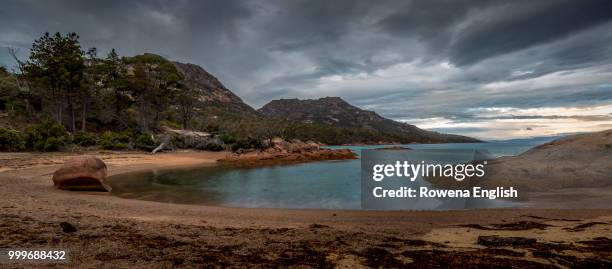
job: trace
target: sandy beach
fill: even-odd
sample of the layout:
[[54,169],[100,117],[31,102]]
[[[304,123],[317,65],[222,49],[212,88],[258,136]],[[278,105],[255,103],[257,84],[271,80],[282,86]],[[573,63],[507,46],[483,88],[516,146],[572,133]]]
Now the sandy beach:
[[[362,267],[395,267],[416,268],[493,266],[525,268],[612,267],[612,209],[498,209],[451,211],[399,211],[387,212],[332,210],[249,209],[163,203],[119,198],[105,193],[70,192],[54,189],[50,177],[63,161],[75,155],[67,153],[38,154],[28,153],[0,153],[0,245],[4,248],[65,248],[70,250],[70,263],[61,264],[31,264],[35,267],[108,268],[134,267],[139,268],[203,267],[209,265],[236,267],[276,267],[280,266],[357,268]],[[216,165],[216,160],[226,156],[227,152],[181,152],[156,154],[109,152],[89,152],[106,162],[110,175],[147,169],[185,166]],[[76,226],[76,232],[66,234],[59,225],[62,221]]]

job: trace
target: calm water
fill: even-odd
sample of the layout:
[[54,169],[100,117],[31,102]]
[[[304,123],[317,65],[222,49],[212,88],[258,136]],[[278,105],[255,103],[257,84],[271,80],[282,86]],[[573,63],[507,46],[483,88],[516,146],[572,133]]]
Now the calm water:
[[[246,169],[231,169],[214,167],[191,169],[160,170],[148,172],[130,173],[110,177],[110,183],[113,188],[113,194],[122,197],[166,202],[213,205],[220,205],[234,207],[292,208],[360,209],[360,160],[348,160],[346,161],[331,161]],[[535,139],[508,141],[499,141],[487,143],[457,144],[412,144],[404,146],[416,149],[487,149],[493,156],[505,156],[519,154],[534,146],[552,140],[539,138]],[[333,146],[332,148],[349,148],[359,154],[362,149],[376,148],[386,146]],[[485,207],[502,207],[513,206],[503,202],[497,204],[490,204]],[[451,209],[449,208],[419,208],[423,209]]]

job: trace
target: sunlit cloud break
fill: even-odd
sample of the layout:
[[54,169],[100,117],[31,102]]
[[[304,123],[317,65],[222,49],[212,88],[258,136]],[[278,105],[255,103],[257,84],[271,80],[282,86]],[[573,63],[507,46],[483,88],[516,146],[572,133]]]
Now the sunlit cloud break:
[[523,138],[539,136],[549,136],[567,133],[579,133],[612,128],[612,104],[586,107],[554,107],[532,108],[500,107],[478,108],[466,109],[466,117],[458,119],[440,117],[416,119],[402,119],[401,121],[414,124],[422,128],[447,132],[453,130],[472,135],[484,139],[496,139]]

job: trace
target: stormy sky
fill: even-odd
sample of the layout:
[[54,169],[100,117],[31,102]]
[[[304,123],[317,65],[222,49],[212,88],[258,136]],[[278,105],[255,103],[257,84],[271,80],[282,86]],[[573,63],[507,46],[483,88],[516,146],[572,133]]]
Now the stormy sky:
[[78,32],[84,48],[96,46],[103,54],[113,47],[124,57],[150,51],[178,61],[198,64],[216,76],[247,103],[257,108],[273,99],[339,96],[362,108],[376,111],[384,116],[434,130],[468,135],[488,139],[502,139],[612,129],[612,1],[602,0],[567,1],[562,0],[516,1],[456,0],[410,1],[307,0],[301,1],[269,0],[241,1],[52,1],[4,0],[0,6],[0,64],[10,67],[15,63],[8,56],[6,47],[17,47],[21,57],[27,57],[31,42],[45,32]]

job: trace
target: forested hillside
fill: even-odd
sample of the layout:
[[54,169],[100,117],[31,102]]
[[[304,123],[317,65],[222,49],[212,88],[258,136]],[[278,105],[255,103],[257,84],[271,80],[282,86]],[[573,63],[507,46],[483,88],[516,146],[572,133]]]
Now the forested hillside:
[[28,59],[18,59],[16,51],[11,51],[17,65],[16,70],[8,70],[4,67],[0,68],[0,150],[7,151],[29,150],[46,151],[62,150],[72,146],[83,147],[101,147],[107,149],[140,149],[149,150],[159,142],[156,134],[164,133],[169,129],[186,129],[210,133],[211,144],[203,149],[231,149],[263,147],[262,141],[278,136],[288,139],[313,140],[330,144],[398,142],[441,142],[466,141],[463,137],[452,137],[448,141],[427,136],[431,133],[416,133],[412,130],[395,130],[389,134],[386,130],[356,125],[347,126],[330,124],[326,122],[307,122],[261,113],[253,109],[227,88],[215,77],[198,65],[174,62],[157,55],[148,53],[131,57],[120,57],[114,49],[102,56],[95,48],[82,49],[78,34],[46,34],[34,41]]
[[390,141],[404,143],[410,143],[414,142],[423,143],[471,142],[478,142],[478,140],[468,137],[456,135],[443,134],[424,130],[410,124],[394,121],[383,117],[372,111],[363,110],[350,104],[339,97],[327,97],[314,100],[310,99],[303,100],[295,99],[287,99],[273,100],[257,111],[271,118],[277,118],[305,124],[323,124],[346,129],[359,130],[363,133],[372,133],[372,141],[386,142]]

